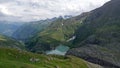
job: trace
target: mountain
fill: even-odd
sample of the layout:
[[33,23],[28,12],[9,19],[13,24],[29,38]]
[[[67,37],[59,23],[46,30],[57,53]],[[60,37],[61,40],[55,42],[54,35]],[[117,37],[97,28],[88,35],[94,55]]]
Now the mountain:
[[24,24],[15,31],[12,36],[16,39],[19,40],[24,41],[24,42],[28,40],[30,38],[37,34],[37,33],[42,31],[43,30],[48,26],[49,26],[51,22],[57,19],[58,18],[54,18],[50,19],[42,20],[39,21],[31,22]]
[[66,15],[62,17],[65,19],[73,18],[72,17],[72,15]]
[[19,23],[9,23],[4,21],[0,21],[0,34],[6,35],[7,36],[11,36],[14,32],[15,30],[16,32],[16,28],[17,29],[22,25]]
[[13,48],[19,49],[23,49],[24,50],[25,49],[25,45],[23,43],[10,38],[2,35],[0,35],[0,47]]
[[[13,35],[16,39],[25,41],[29,39],[31,39],[25,43],[28,45],[25,47],[30,51],[39,53],[44,52],[48,50],[56,50],[54,49],[60,46],[58,45],[62,45],[69,46],[71,49],[66,53],[69,55],[73,55],[79,57],[96,64],[99,64],[105,67],[106,68],[120,68],[120,53],[119,55],[120,49],[120,10],[119,5],[120,7],[120,0],[112,0],[108,2],[101,7],[89,12],[87,12],[75,17],[71,17],[67,19],[65,19],[62,17],[61,16],[57,19],[53,21],[50,21],[49,25],[44,24],[43,21],[38,21],[38,23],[31,23],[26,25],[26,24],[24,25]],[[48,24],[49,23],[45,21],[45,23],[46,23]],[[45,28],[43,27],[44,25],[45,27]]]
[[0,48],[0,68],[104,68],[96,64],[91,63],[76,57],[72,56],[68,56],[64,57],[64,56],[51,55],[35,54],[32,53],[19,50],[6,48]]
[[67,54],[72,55],[73,55],[83,58],[88,61],[99,64],[105,66],[105,68],[120,68],[120,53],[119,55],[120,49],[120,6],[119,8],[120,4],[120,0],[112,0],[110,1],[101,7],[94,10],[90,12],[89,16],[85,19],[83,25],[78,28],[75,34],[76,38],[73,42],[73,45],[75,45],[73,49],[69,50]]
[[82,15],[75,17],[70,18],[68,19],[64,19],[64,18],[60,16],[57,20],[51,23],[46,29],[41,32],[40,32],[35,36],[28,42],[27,43],[28,46],[27,47],[30,51],[37,52],[49,50],[54,49],[55,47],[60,45],[61,44],[68,46],[72,47],[70,46],[72,46],[70,41],[72,41],[71,39],[73,38],[74,40],[74,34],[76,29],[80,26],[81,26],[82,22],[89,14],[90,13],[83,13]]

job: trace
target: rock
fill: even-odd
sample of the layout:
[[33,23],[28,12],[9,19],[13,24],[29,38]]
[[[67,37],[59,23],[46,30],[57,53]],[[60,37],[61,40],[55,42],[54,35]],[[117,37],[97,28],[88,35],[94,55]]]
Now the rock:
[[30,62],[39,62],[39,59],[37,58],[30,58]]

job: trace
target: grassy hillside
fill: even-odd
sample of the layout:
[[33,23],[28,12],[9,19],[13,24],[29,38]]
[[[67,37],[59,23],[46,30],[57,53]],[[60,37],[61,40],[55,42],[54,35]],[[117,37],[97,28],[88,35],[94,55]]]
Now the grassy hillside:
[[24,24],[15,31],[12,36],[16,39],[19,40],[26,42],[27,41],[32,37],[38,33],[39,32],[40,32],[50,25],[52,21],[53,23],[53,21],[57,19],[55,18],[50,19],[43,20],[32,22],[26,23]]
[[74,36],[75,31],[78,27],[82,25],[82,21],[90,14],[88,13],[83,13],[82,15],[68,19],[59,18],[59,19],[54,22],[43,31],[38,33],[38,35],[37,35],[30,41],[28,43],[29,46],[27,47],[31,50],[37,51],[40,50],[46,50],[51,49],[59,45],[60,44],[64,44],[68,46],[71,46],[71,42],[66,41],[68,40]]
[[[93,64],[90,63],[78,58],[71,56],[66,57],[66,58],[62,56],[57,56],[53,55],[55,56],[49,55],[45,55],[35,54],[31,53],[18,50],[14,49],[2,48],[0,48],[0,68],[91,68],[89,67],[96,68],[101,68],[100,66]],[[32,59],[34,60],[31,60]]]
[[4,47],[13,48],[21,49],[25,49],[25,45],[23,43],[10,38],[2,35],[0,35],[0,47]]

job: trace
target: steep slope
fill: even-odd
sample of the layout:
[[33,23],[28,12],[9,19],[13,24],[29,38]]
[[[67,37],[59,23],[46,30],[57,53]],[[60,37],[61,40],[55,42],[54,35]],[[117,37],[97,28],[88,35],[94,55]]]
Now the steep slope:
[[82,22],[89,14],[90,13],[83,13],[82,15],[75,17],[70,18],[68,19],[64,19],[61,17],[55,21],[51,23],[51,25],[43,31],[38,33],[37,37],[36,35],[30,42],[29,40],[28,45],[30,45],[26,48],[30,48],[28,49],[35,52],[38,51],[36,52],[40,51],[44,51],[48,50],[53,49],[57,46],[60,46],[58,45],[63,44],[71,47],[72,46],[70,42],[71,41],[67,41],[71,38],[74,37],[75,30],[80,26],[81,26]]
[[83,60],[73,56],[67,56],[67,57],[51,55],[45,55],[35,54],[27,52],[26,52],[19,50],[12,49],[0,48],[0,68],[102,68],[101,66],[87,62]]
[[76,31],[76,39],[74,41],[75,48],[70,50],[69,50],[68,54],[69,54],[81,57],[89,61],[100,64],[109,68],[120,68],[120,53],[119,55],[120,49],[120,6],[119,8],[120,4],[120,0],[111,0],[111,1],[107,3],[103,6],[95,10],[91,11],[91,12],[88,17],[84,20],[84,24]]
[[12,35],[15,39],[20,40],[25,42],[26,41],[30,38],[37,34],[37,33],[42,31],[43,30],[48,26],[51,25],[49,24],[55,20],[57,19],[55,18],[51,18],[53,19],[49,19],[37,21],[24,24],[13,33],[13,35]]
[[25,45],[21,42],[19,42],[15,40],[5,36],[1,35],[0,36],[0,47],[15,48],[18,49],[25,49]]

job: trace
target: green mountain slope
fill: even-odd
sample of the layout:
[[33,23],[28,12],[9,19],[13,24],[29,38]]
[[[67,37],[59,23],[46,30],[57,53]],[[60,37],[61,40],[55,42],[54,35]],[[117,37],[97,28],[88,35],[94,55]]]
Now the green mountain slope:
[[83,58],[89,61],[100,64],[104,66],[107,66],[109,68],[120,68],[120,53],[119,55],[120,49],[120,6],[119,8],[120,4],[120,0],[111,0],[111,1],[107,3],[103,6],[95,10],[91,11],[91,13],[89,15],[84,21],[83,25],[80,27],[79,28],[76,32],[76,39],[74,41],[74,45],[76,45],[74,49],[72,49],[67,53],[69,54],[78,56]]
[[12,36],[16,39],[18,40],[25,41],[23,42],[28,41],[28,39],[29,39],[35,35],[39,32],[40,32],[50,25],[50,23],[54,21],[55,20],[57,19],[55,18],[51,18],[53,19],[39,20],[41,21],[32,22],[24,24],[15,31]]
[[4,47],[13,48],[21,49],[25,49],[25,45],[21,42],[19,42],[15,40],[5,36],[1,35],[0,36],[0,47]]
[[0,68],[88,68],[93,67],[91,68],[96,68],[96,65],[98,68],[102,68],[103,67],[94,64],[90,63],[78,58],[71,56],[66,57],[66,58],[62,56],[54,56],[46,55],[48,56],[44,55],[36,54],[31,53],[18,50],[5,48],[0,48]]
[[82,22],[89,14],[90,13],[83,13],[82,15],[75,17],[73,17],[69,19],[64,19],[61,17],[57,20],[51,23],[51,25],[43,31],[38,33],[38,35],[37,35],[30,41],[28,43],[29,47],[28,45],[29,50],[36,51],[40,51],[53,49],[60,44],[64,44],[68,46],[69,46],[72,44],[66,40],[68,40],[73,37],[76,29],[80,26],[81,26]]

